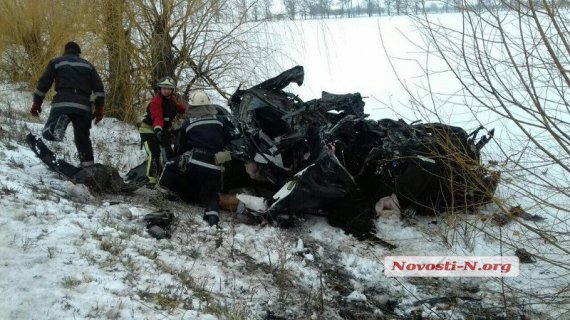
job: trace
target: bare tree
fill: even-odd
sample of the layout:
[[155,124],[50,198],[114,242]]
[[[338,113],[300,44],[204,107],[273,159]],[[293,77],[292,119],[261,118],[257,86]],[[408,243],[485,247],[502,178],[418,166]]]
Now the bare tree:
[[134,52],[130,36],[130,26],[125,24],[127,15],[127,4],[126,0],[103,0],[101,4],[103,14],[101,28],[97,29],[103,31],[102,37],[107,49],[108,65],[106,76],[108,85],[106,89],[106,114],[127,122],[134,122],[136,119],[136,113],[134,110],[135,85],[132,80],[132,62],[131,62]]
[[349,18],[353,16],[354,14],[353,1],[351,0],[339,0],[339,1],[341,8],[341,15],[344,16],[345,12]]
[[314,19],[317,18],[319,9],[318,10],[318,5],[317,1],[319,0],[304,0],[303,2],[305,7],[307,8],[308,13],[310,16],[310,17]]
[[389,17],[392,13],[392,10],[394,5],[394,1],[392,0],[384,0],[384,4],[386,9],[387,14]]
[[[442,96],[433,89],[431,79],[443,71],[430,69],[429,64],[424,70],[427,81],[428,100],[422,99],[423,94],[412,94],[412,100],[420,113],[438,117],[444,112],[446,104],[442,102],[453,100],[453,109],[465,105],[475,123],[488,124],[490,119],[494,119],[498,132],[494,147],[488,156],[497,160],[502,169],[501,197],[495,199],[497,213],[512,218],[519,226],[523,237],[513,239],[482,229],[488,236],[501,241],[503,250],[513,253],[522,247],[548,271],[548,277],[560,277],[558,283],[550,287],[541,286],[542,294],[536,294],[534,290],[524,290],[502,283],[504,294],[520,299],[504,299],[505,311],[537,304],[550,307],[561,315],[570,314],[568,270],[570,231],[570,143],[570,102],[568,95],[570,88],[570,55],[569,16],[553,2],[543,1],[514,2],[497,0],[493,3],[482,1],[476,7],[465,1],[459,4],[462,24],[457,28],[426,15],[414,18],[424,42],[415,44],[422,47],[433,66],[434,61],[442,61],[446,70],[461,86],[452,96]],[[547,216],[549,223],[536,224],[520,219],[520,211]],[[539,276],[532,281],[540,281]]]
[[309,14],[309,9],[307,5],[307,1],[302,0],[301,2],[300,0],[297,6],[297,14],[300,20],[301,19],[306,20]]
[[319,6],[321,13],[321,17],[324,18],[330,18],[330,15],[333,2],[332,0],[319,0]]
[[417,15],[418,13],[419,15],[420,11],[425,11],[425,0],[413,0],[410,5],[413,7],[413,14]]
[[213,13],[215,23],[220,23],[223,15],[222,12],[222,8],[220,7],[221,3],[221,1],[220,0],[211,0],[212,15]]
[[[141,73],[138,77],[145,77],[152,86],[159,77],[166,75],[174,76],[186,93],[195,86],[212,87],[224,97],[230,96],[226,88],[233,88],[228,82],[238,83],[242,76],[241,70],[249,67],[251,73],[255,73],[255,65],[253,55],[260,47],[253,43],[248,43],[245,34],[255,35],[257,24],[246,24],[246,17],[256,2],[252,2],[247,8],[241,8],[242,2],[237,3],[240,14],[234,23],[226,25],[213,24],[219,15],[218,8],[231,8],[232,3],[225,1],[210,2],[178,0],[162,0],[158,3],[141,0],[131,0],[135,5],[131,12],[131,20],[137,35],[134,41],[139,53],[136,64]],[[235,10],[228,10],[226,14],[234,14]]]
[[297,12],[297,1],[293,0],[283,0],[283,3],[285,7],[286,12],[290,19],[294,20],[296,16]]
[[272,16],[273,16],[271,9],[272,11],[272,6],[273,2],[270,0],[263,0],[263,11],[265,20],[272,20]]
[[366,8],[368,16],[371,17],[373,13],[374,7],[374,0],[367,0],[365,1],[366,5]]
[[399,15],[408,13],[408,0],[394,0],[394,7],[396,15]]
[[249,7],[247,0],[239,0],[238,4],[239,8],[238,10],[240,18],[241,16],[243,20],[248,21],[248,15]]

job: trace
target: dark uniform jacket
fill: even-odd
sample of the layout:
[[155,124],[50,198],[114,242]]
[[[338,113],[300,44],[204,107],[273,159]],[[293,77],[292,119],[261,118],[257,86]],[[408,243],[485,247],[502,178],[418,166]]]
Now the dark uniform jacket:
[[202,117],[190,118],[184,122],[180,129],[180,149],[181,153],[188,151],[197,149],[206,151],[213,154],[223,150],[225,145],[229,143],[231,138],[231,130],[233,129],[233,125],[225,117],[218,115],[207,115]]
[[46,69],[38,81],[38,85],[33,98],[34,102],[42,103],[45,96],[54,81],[56,93],[52,102],[52,112],[54,115],[61,114],[73,114],[91,116],[91,109],[90,96],[94,91],[95,97],[95,107],[104,107],[104,87],[100,77],[93,65],[89,62],[78,55],[69,53],[49,61]]

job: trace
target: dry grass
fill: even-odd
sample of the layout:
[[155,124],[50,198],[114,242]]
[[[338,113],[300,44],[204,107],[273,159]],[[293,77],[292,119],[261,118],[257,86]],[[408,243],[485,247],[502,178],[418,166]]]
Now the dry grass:
[[48,61],[57,55],[62,53],[64,44],[71,40],[77,40],[83,28],[91,19],[84,19],[84,15],[90,11],[85,9],[92,2],[82,0],[74,2],[74,6],[69,6],[69,2],[61,1],[25,0],[27,1],[1,1],[0,6],[0,78],[14,82],[23,82],[29,84],[29,88],[33,88]]

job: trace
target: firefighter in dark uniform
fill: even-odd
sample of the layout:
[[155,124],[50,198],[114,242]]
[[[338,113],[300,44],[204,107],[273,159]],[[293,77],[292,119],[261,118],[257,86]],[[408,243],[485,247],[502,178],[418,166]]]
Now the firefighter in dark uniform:
[[175,83],[171,77],[164,77],[157,82],[158,92],[153,98],[147,107],[145,115],[139,128],[139,132],[141,137],[141,143],[147,154],[147,162],[146,173],[149,185],[154,185],[157,183],[159,174],[161,169],[161,145],[165,150],[167,158],[172,155],[170,144],[171,136],[170,131],[172,123],[177,114],[183,114],[186,110],[186,105],[178,101],[177,97],[174,95]]
[[[96,125],[102,120],[104,113],[104,87],[100,77],[93,65],[80,57],[81,50],[78,44],[74,42],[68,42],[64,48],[64,55],[51,60],[38,82],[37,88],[33,96],[33,102],[30,113],[38,118],[42,110],[41,106],[46,94],[54,81],[56,93],[51,104],[51,110],[42,134],[45,139],[52,141],[62,141],[67,127],[71,121],[74,131],[74,140],[81,166],[86,167],[94,164],[93,150],[90,138],[91,121],[94,116]],[[92,116],[91,94],[95,94],[95,111]]]
[[[158,184],[158,189],[162,191],[166,190],[176,193],[183,198],[202,205],[206,208],[203,218],[207,221],[210,226],[217,226],[219,221],[219,192],[221,191],[222,163],[231,160],[229,151],[224,151],[224,146],[229,143],[233,126],[226,117],[218,115],[217,109],[210,103],[210,99],[203,90],[198,90],[191,93],[189,107],[187,113],[188,119],[180,126],[179,149],[180,155],[174,158],[166,164]],[[180,190],[180,178],[184,183],[185,187]]]

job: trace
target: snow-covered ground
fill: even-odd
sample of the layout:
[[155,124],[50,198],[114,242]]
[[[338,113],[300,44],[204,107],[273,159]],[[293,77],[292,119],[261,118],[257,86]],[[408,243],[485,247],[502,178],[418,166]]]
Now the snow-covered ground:
[[[492,320],[501,315],[511,319],[524,312],[530,318],[565,317],[564,309],[547,304],[551,295],[569,282],[567,271],[544,261],[521,265],[520,276],[513,278],[386,278],[383,273],[383,258],[388,255],[406,256],[423,255],[513,255],[518,247],[550,258],[565,253],[514,222],[500,227],[491,218],[493,207],[486,208],[482,214],[447,217],[419,217],[409,220],[377,219],[378,237],[398,246],[393,250],[359,241],[326,223],[322,217],[307,216],[293,229],[245,225],[234,213],[222,212],[223,233],[209,229],[201,218],[203,209],[164,199],[157,191],[143,188],[128,196],[116,195],[94,196],[83,186],[71,184],[49,170],[26,146],[23,139],[27,132],[39,133],[49,111],[47,102],[39,121],[27,115],[32,95],[5,87],[0,92],[0,255],[0,288],[4,295],[0,302],[0,319],[70,319],[93,318],[124,319],[333,319],[412,318],[473,318],[477,314]],[[404,96],[384,58],[377,30],[391,28],[391,43],[405,42],[395,28],[405,28],[405,19],[341,19],[336,24],[313,21],[291,26],[303,30],[297,34],[301,46],[296,47],[303,56],[288,56],[306,67],[306,83],[298,92],[305,101],[318,97],[321,90],[342,93],[359,91],[370,98],[366,105],[375,118],[392,116],[382,104],[400,99]],[[123,174],[144,159],[136,129],[109,117],[91,131],[97,161],[117,167]],[[162,210],[170,210],[177,217],[172,239],[157,241],[146,232],[142,216]],[[568,218],[547,216],[545,221],[536,223],[536,227],[560,232],[556,242],[568,243]],[[71,163],[76,163],[72,132],[68,130],[65,143],[49,145]],[[377,35],[365,42],[354,33]],[[322,57],[346,54],[335,60]],[[381,61],[382,65],[371,65],[370,61]],[[505,305],[511,313],[504,315]]]

